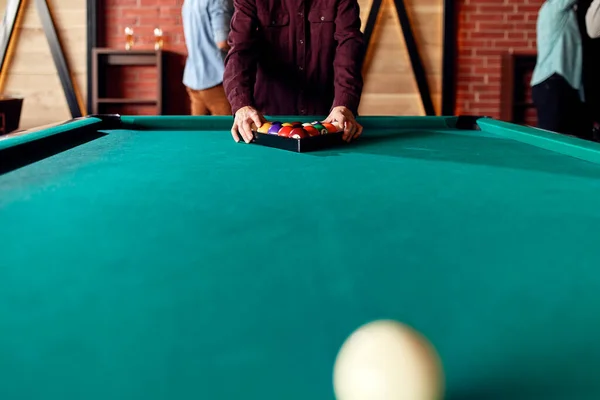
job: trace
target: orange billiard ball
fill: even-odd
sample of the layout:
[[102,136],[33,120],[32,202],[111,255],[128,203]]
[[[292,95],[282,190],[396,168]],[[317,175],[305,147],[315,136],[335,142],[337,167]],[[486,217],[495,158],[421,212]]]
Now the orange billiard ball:
[[333,124],[329,123],[322,123],[323,126],[326,130],[327,128],[327,133],[335,133],[339,131],[338,127]]

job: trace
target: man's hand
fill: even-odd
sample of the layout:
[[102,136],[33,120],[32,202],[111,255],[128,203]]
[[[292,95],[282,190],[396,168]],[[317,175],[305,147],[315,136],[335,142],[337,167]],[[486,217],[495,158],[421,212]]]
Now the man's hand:
[[253,138],[253,130],[260,128],[265,121],[264,117],[255,109],[249,106],[240,108],[235,114],[234,121],[231,131],[233,137],[236,142],[239,142],[240,134],[246,143],[250,143]]
[[230,50],[230,46],[227,41],[219,41],[221,42],[217,42],[216,44],[219,49],[224,52],[228,52]]
[[333,124],[344,130],[343,139],[348,142],[357,138],[361,135],[363,128],[360,124],[357,123],[353,114],[350,110],[343,106],[339,106],[333,108],[331,112],[327,118],[324,122]]

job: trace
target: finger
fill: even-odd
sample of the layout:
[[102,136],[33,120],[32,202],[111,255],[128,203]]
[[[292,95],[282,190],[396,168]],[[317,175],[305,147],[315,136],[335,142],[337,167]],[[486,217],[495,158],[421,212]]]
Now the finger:
[[321,122],[328,123],[343,122],[344,118],[344,116],[341,112],[337,111],[335,111],[332,113],[323,121]]
[[343,140],[348,141],[351,137],[353,124],[349,121],[345,121],[343,125],[344,129]]
[[356,139],[361,135],[363,131],[363,127],[359,124],[357,124],[357,128],[353,138]]
[[358,125],[355,122],[354,127],[350,135],[349,142],[350,142],[356,138],[356,135],[359,129]]
[[242,134],[246,143],[250,143],[253,137],[252,129],[251,128],[250,124],[246,119],[242,124]]
[[234,123],[231,129],[231,133],[233,138],[236,143],[240,141],[240,138],[238,132],[238,127],[237,122],[234,122]]
[[352,128],[349,139],[349,142],[353,140],[355,137],[357,130],[358,132],[359,126],[356,122],[357,121],[353,121],[352,124]]
[[252,120],[256,126],[257,129],[261,127],[263,123],[262,119],[261,121],[261,116],[259,116],[257,112],[252,112],[250,116]]

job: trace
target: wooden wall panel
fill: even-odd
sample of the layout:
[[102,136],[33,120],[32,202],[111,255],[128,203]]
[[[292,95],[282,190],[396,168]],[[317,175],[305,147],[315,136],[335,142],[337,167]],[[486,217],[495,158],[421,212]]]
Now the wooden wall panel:
[[[384,0],[370,45],[364,70],[365,82],[364,92],[359,111],[361,115],[424,115],[421,100],[394,5],[393,0]],[[440,112],[441,106],[442,57],[443,51],[443,0],[405,0],[415,37],[426,72],[436,112]],[[361,7],[361,16],[364,29],[371,5],[371,0],[359,0]]]
[[[24,97],[20,129],[24,129],[70,119],[71,117],[61,84],[34,0],[27,0],[21,22],[17,29],[9,62],[6,68],[6,78],[1,89],[4,95]],[[60,37],[64,53],[72,73],[75,87],[84,105],[86,96],[86,39],[86,2],[82,0],[47,0],[52,13],[56,29]],[[0,9],[4,11],[7,0],[0,0]]]

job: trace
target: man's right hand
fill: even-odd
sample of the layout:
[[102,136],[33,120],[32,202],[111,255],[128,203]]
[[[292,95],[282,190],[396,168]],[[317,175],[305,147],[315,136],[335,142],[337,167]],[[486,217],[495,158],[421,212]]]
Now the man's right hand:
[[249,106],[240,108],[235,114],[234,121],[231,131],[233,138],[236,142],[239,142],[241,136],[246,143],[250,143],[253,138],[253,130],[260,128],[265,121],[264,117],[255,109]]

